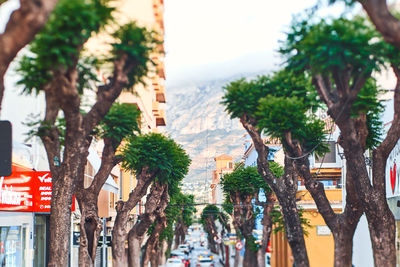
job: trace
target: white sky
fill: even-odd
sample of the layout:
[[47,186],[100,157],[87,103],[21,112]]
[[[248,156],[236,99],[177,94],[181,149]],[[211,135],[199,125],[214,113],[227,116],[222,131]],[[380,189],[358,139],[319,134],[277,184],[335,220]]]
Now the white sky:
[[[196,81],[225,77],[245,72],[267,71],[277,67],[280,58],[275,54],[278,47],[278,40],[285,38],[283,33],[292,20],[292,16],[315,5],[318,0],[281,0],[277,1],[267,0],[165,0],[165,14],[164,19],[166,31],[165,37],[167,81],[169,85],[175,85],[195,80]],[[331,14],[340,14],[343,9],[343,5],[337,5],[323,9],[322,13],[326,15]],[[322,0],[324,4],[328,0]]]

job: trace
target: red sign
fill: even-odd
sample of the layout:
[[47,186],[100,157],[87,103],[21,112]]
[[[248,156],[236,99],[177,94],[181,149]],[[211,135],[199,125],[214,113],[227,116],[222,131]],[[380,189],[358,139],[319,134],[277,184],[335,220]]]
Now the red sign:
[[[7,211],[45,212],[50,212],[52,188],[52,179],[49,171],[41,171],[23,170],[20,168],[13,168],[12,176],[0,177],[0,210]],[[76,209],[75,208],[73,203],[72,210]]]
[[241,250],[243,247],[243,243],[241,241],[237,241],[235,245],[235,246],[237,250]]
[[267,253],[271,253],[272,250],[271,245],[271,241],[270,239],[267,247],[266,252]]

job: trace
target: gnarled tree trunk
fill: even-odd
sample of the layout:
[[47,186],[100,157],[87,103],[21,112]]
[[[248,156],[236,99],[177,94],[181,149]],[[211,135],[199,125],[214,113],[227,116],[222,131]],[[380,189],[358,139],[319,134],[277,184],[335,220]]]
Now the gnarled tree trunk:
[[98,241],[102,228],[102,224],[98,216],[97,195],[83,195],[77,194],[76,196],[79,206],[81,214],[80,231],[79,261],[79,266],[86,267],[94,266],[95,259],[96,255],[96,250]]
[[128,239],[128,258],[129,266],[141,266],[140,261],[140,255],[142,242],[147,231],[153,223],[159,213],[164,212],[165,209],[169,201],[168,190],[168,184],[163,185],[157,181],[151,186],[151,191],[147,198],[145,206],[145,213],[141,215],[136,223],[129,232]]
[[120,201],[117,204],[117,214],[112,233],[112,247],[113,267],[125,267],[127,264],[127,260],[125,247],[125,243],[127,239],[128,235],[128,225],[129,215],[130,211],[134,208],[141,198],[146,194],[148,186],[152,183],[154,178],[154,174],[147,173],[147,169],[143,169],[142,172],[137,175],[137,184],[134,190],[129,194],[129,198],[126,202]]
[[268,156],[269,152],[269,148],[265,145],[260,132],[256,126],[257,122],[252,121],[252,119],[245,114],[240,119],[242,124],[251,137],[258,155],[257,162],[257,168],[259,173],[263,178],[275,194],[283,211],[284,223],[286,231],[286,235],[293,254],[294,260],[297,267],[308,267],[309,265],[308,257],[305,245],[303,230],[301,224],[296,203],[297,184],[298,178],[294,166],[294,162],[285,155],[284,173],[282,177],[278,178],[274,176],[269,168]]
[[[395,238],[394,234],[395,224],[393,215],[388,206],[386,199],[385,176],[386,161],[390,153],[396,144],[400,136],[400,71],[397,66],[392,65],[397,81],[394,98],[394,118],[391,126],[385,138],[377,148],[373,150],[372,183],[368,174],[364,156],[368,131],[366,115],[362,114],[357,117],[352,116],[351,109],[352,105],[365,82],[367,76],[364,72],[356,83],[351,86],[348,84],[342,84],[341,80],[335,81],[336,91],[330,92],[331,84],[326,84],[322,75],[314,77],[314,83],[321,98],[328,107],[328,113],[334,120],[341,130],[340,143],[343,148],[346,159],[349,172],[351,176],[359,198],[368,221],[374,256],[374,261],[376,266],[396,266],[396,261]],[[375,0],[365,1],[367,5],[382,3],[387,1]]]
[[159,263],[159,253],[162,249],[162,244],[160,244],[160,240],[159,239],[162,232],[166,227],[167,225],[167,220],[166,216],[162,213],[161,213],[157,215],[157,218],[155,222],[156,223],[151,235],[148,239],[145,246],[146,249],[143,261],[143,266],[148,266],[149,261],[150,262],[152,267],[158,267]]
[[265,266],[265,256],[266,252],[270,239],[270,238],[272,231],[272,218],[270,215],[273,210],[274,206],[274,199],[272,195],[272,193],[266,193],[267,201],[263,206],[263,216],[262,223],[263,227],[262,240],[261,246],[257,252],[257,256],[258,266]]

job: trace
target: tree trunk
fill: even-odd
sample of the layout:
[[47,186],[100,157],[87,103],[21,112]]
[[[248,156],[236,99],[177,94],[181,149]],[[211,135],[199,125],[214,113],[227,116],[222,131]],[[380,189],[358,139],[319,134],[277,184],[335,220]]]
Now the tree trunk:
[[86,191],[84,195],[76,194],[76,198],[78,202],[81,214],[80,233],[79,260],[79,266],[86,266],[90,267],[94,265],[96,256],[96,251],[98,242],[102,227],[102,224],[98,216],[97,195],[91,194]]
[[122,267],[126,266],[126,252],[125,243],[127,239],[128,233],[128,222],[130,217],[129,213],[136,205],[142,197],[146,194],[148,186],[149,186],[154,178],[154,174],[148,174],[145,168],[137,177],[137,184],[134,190],[130,193],[129,198],[126,202],[120,201],[118,202],[116,207],[117,213],[112,233],[112,247],[113,267]]
[[164,265],[166,261],[166,255],[165,255],[168,248],[168,244],[166,240],[162,240],[164,241],[161,241],[159,255],[159,259],[158,261],[160,265]]
[[157,217],[156,224],[151,234],[146,243],[145,248],[146,248],[143,262],[143,266],[148,266],[148,263],[151,262],[151,266],[154,267],[158,267],[158,260],[159,250],[161,250],[160,245],[160,241],[159,239],[162,232],[166,227],[167,225],[167,220],[166,216],[162,213],[158,216]]
[[298,213],[296,201],[293,197],[289,197],[281,194],[278,197],[279,202],[281,205],[284,222],[286,233],[287,238],[292,251],[296,266],[309,266],[307,252],[305,248],[305,244],[303,230],[301,224],[300,218]]
[[129,266],[140,266],[140,259],[141,245],[145,235],[150,226],[151,226],[158,215],[164,211],[169,201],[168,192],[168,185],[163,185],[157,181],[151,186],[151,191],[147,198],[145,206],[145,213],[141,215],[138,221],[132,228],[129,232],[128,241],[128,258]]
[[285,154],[284,175],[278,178],[274,176],[269,168],[268,156],[269,152],[269,148],[265,145],[260,132],[256,126],[256,122],[254,122],[245,114],[240,119],[242,124],[251,137],[255,148],[258,154],[257,163],[257,168],[259,173],[276,195],[281,206],[284,219],[287,239],[292,250],[293,256],[297,267],[308,267],[309,263],[305,244],[303,232],[296,204],[297,182],[298,178],[294,168],[293,160],[289,159]]
[[266,252],[270,239],[270,238],[272,231],[272,219],[270,215],[270,214],[273,210],[274,206],[274,199],[272,195],[272,193],[268,193],[266,197],[267,197],[267,203],[264,205],[263,210],[263,215],[262,224],[263,226],[262,241],[261,245],[257,253],[257,257],[258,265],[261,267],[261,266],[265,266],[265,258]]
[[241,260],[240,251],[238,250],[235,251],[234,263],[234,267],[239,267],[240,262]]
[[[374,154],[373,163],[373,179],[374,187],[371,186],[370,181],[366,167],[363,151],[360,145],[352,143],[344,146],[345,154],[346,158],[349,163],[348,171],[354,174],[358,174],[354,180],[355,186],[360,189],[359,196],[363,204],[369,228],[374,256],[374,262],[376,266],[396,266],[395,230],[395,222],[394,217],[388,206],[385,191],[385,175],[386,161],[387,157],[383,158],[379,155]],[[379,180],[384,181],[379,183]]]
[[179,219],[176,223],[176,225],[174,233],[174,249],[177,249],[180,244],[181,244],[180,237],[181,236],[179,232],[182,226],[182,223]]
[[208,246],[211,251],[211,252],[216,254],[218,253],[217,250],[216,243],[214,238],[216,237],[217,233],[215,229],[214,215],[210,215],[205,218],[205,230],[207,233]]
[[49,259],[48,267],[67,266],[68,264],[68,260],[70,241],[71,218],[72,194],[73,191],[72,186],[72,180],[66,174],[62,185],[53,184],[53,190],[51,202],[50,224]]
[[352,233],[347,231],[339,231],[337,232],[333,232],[334,242],[335,251],[334,252],[334,266],[339,267],[352,267],[352,250],[354,230]]
[[243,263],[243,267],[262,267],[262,265],[260,266],[258,265],[257,258],[257,253],[251,250],[246,241],[245,250]]
[[134,236],[134,232],[130,231],[129,233],[128,240],[128,258],[129,266],[142,266],[140,261],[141,257],[141,246],[144,236],[138,237],[140,236]]

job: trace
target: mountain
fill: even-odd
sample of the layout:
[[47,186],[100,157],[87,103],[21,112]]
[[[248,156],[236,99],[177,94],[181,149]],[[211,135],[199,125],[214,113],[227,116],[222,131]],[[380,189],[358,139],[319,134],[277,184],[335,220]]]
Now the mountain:
[[200,186],[205,188],[209,188],[212,172],[215,168],[214,157],[223,153],[233,156],[234,161],[239,161],[244,151],[243,145],[244,141],[245,130],[237,119],[231,120],[229,116],[224,110],[224,106],[220,104],[223,94],[223,86],[227,84],[230,80],[234,80],[240,77],[235,77],[230,79],[223,79],[207,82],[201,84],[183,85],[176,87],[167,87],[167,125],[166,130],[171,136],[175,140],[183,146],[190,156],[192,160],[189,173],[184,182],[184,188],[191,190]]

